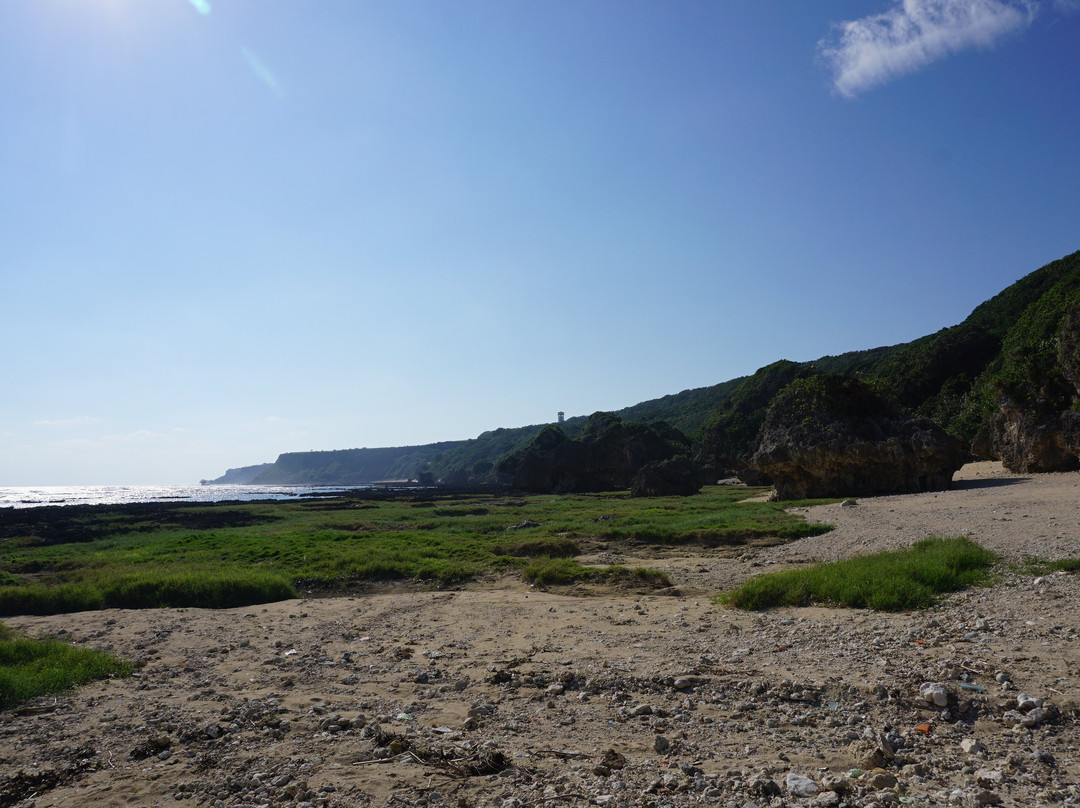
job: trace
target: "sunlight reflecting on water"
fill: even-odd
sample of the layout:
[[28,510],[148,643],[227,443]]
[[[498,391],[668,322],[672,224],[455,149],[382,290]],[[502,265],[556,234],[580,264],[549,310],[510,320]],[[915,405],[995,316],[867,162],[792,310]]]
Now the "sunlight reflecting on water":
[[120,504],[138,502],[167,501],[213,502],[229,500],[240,501],[290,499],[305,495],[330,495],[336,492],[366,486],[310,486],[195,485],[191,486],[60,486],[0,487],[0,507],[26,508],[47,505]]

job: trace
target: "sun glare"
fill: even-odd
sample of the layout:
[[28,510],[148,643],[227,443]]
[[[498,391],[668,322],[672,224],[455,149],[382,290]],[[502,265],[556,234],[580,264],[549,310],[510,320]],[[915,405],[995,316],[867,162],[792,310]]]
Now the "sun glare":
[[[129,17],[132,13],[143,11],[149,4],[144,0],[97,0],[93,3],[88,3],[84,0],[61,0],[61,4],[99,16],[103,16],[114,20]],[[201,15],[206,16],[210,14],[212,10],[211,0],[167,0],[168,4],[179,7],[188,5]]]

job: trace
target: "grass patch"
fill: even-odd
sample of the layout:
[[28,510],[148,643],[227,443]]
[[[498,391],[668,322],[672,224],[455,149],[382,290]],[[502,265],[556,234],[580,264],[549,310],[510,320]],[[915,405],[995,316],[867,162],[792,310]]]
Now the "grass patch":
[[79,648],[57,640],[34,640],[18,634],[0,623],[0,709],[5,709],[14,704],[37,696],[60,692],[90,681],[115,676],[128,676],[132,666],[103,651]]
[[490,509],[482,506],[474,506],[476,507],[456,508],[435,508],[434,513],[437,516],[449,517],[460,516],[485,516],[490,513]]
[[1080,570],[1080,558],[1068,558],[1049,562],[1047,566],[1054,571],[1061,571],[1070,573],[1074,573]]
[[598,569],[584,567],[570,559],[560,558],[540,557],[532,560],[522,568],[521,573],[523,579],[535,585],[544,587],[559,585],[566,585],[594,580],[597,576]]
[[517,557],[534,558],[545,556],[553,558],[567,558],[579,555],[583,552],[577,541],[563,537],[546,537],[522,541],[511,545],[498,545],[492,549],[497,554]]
[[[583,539],[613,542],[736,543],[768,535],[784,541],[828,530],[787,512],[781,504],[740,502],[764,489],[710,486],[694,497],[632,498],[625,492],[582,495],[552,495],[509,498],[483,494],[414,500],[407,494],[394,499],[359,500],[344,497],[316,503],[289,501],[196,505],[186,503],[122,506],[53,507],[0,512],[0,615],[61,613],[100,608],[231,607],[279,600],[313,592],[341,592],[366,581],[398,580],[438,586],[456,584],[484,574],[527,567],[523,559],[563,559],[580,554]],[[537,572],[538,579],[592,576],[570,561],[559,570]],[[508,528],[528,522],[536,523],[526,531],[507,532]]]
[[283,576],[259,570],[177,569],[169,567],[162,569],[143,569],[115,575],[90,577],[50,587],[27,585],[0,588],[0,614],[56,614],[108,608],[157,608],[174,607],[227,608],[282,600],[298,596],[295,589]]
[[746,610],[760,610],[780,606],[804,606],[816,603],[854,608],[868,608],[884,611],[903,611],[931,606],[941,594],[984,583],[988,580],[990,568],[997,556],[964,537],[948,538],[933,537],[922,540],[906,550],[873,554],[839,562],[819,564],[806,568],[757,576],[734,590],[719,596],[721,602]]
[[540,557],[532,560],[522,568],[521,573],[524,580],[541,587],[563,586],[581,583],[606,583],[613,584],[622,583],[653,588],[668,587],[672,585],[668,575],[662,571],[642,568],[628,568],[620,566],[600,567],[585,567],[568,558]]
[[1074,573],[1080,571],[1080,558],[1068,558],[1049,561],[1040,557],[1030,557],[1021,562],[1010,565],[1015,571],[1036,576],[1057,572]]

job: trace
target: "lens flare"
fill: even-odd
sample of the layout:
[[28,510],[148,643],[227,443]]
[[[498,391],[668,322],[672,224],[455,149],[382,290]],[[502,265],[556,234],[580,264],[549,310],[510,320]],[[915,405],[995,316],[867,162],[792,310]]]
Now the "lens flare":
[[280,97],[284,95],[282,87],[275,76],[263,62],[251,51],[246,47],[242,47],[241,52],[245,60],[256,77],[272,91],[276,95]]

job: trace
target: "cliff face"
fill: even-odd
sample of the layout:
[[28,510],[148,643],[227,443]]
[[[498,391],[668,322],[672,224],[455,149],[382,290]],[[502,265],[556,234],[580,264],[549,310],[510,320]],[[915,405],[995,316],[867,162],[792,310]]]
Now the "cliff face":
[[418,446],[350,449],[346,450],[285,453],[252,481],[258,484],[357,485],[390,479],[417,479],[430,457],[451,450],[466,442],[460,441]]
[[202,483],[209,485],[238,485],[251,484],[262,473],[270,469],[274,465],[271,463],[265,463],[256,465],[236,468],[227,470],[225,474],[218,478],[211,480],[203,480]]
[[771,403],[749,464],[772,479],[779,499],[895,494],[948,489],[955,471],[963,465],[963,454],[957,441],[928,419],[901,416],[893,404],[857,380],[825,374],[792,383]]

